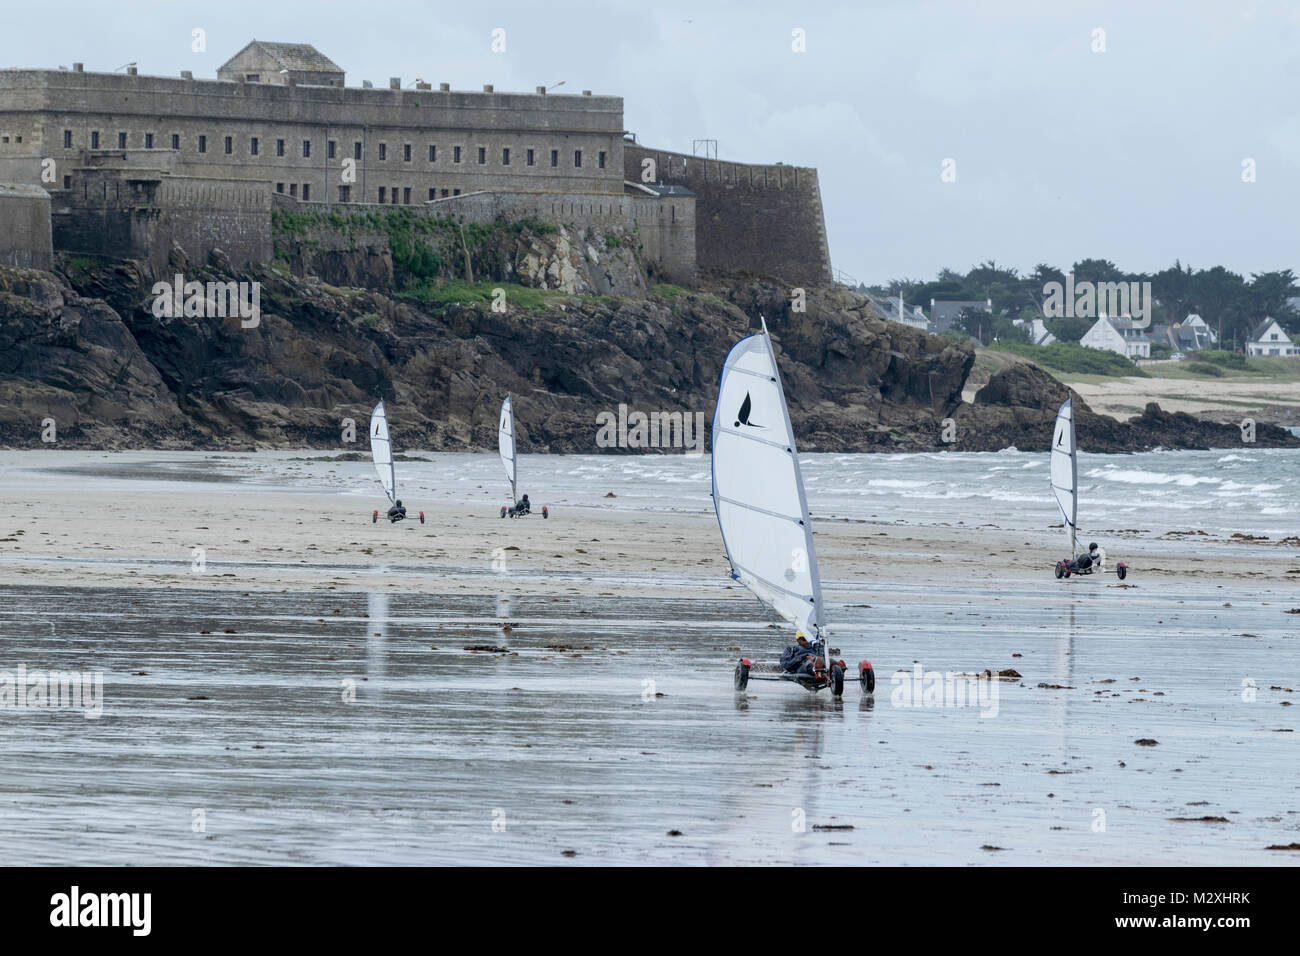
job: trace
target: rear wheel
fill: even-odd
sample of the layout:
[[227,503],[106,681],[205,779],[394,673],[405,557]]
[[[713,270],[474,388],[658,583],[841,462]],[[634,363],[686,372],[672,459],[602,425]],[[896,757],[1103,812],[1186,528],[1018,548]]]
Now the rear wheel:
[[547,519],[549,515],[548,508],[544,505],[542,513],[544,519]]
[[860,664],[859,679],[862,688],[864,692],[869,694],[873,693],[875,685],[874,671],[869,663],[864,662]]
[[844,668],[836,663],[831,670],[831,682],[834,696],[839,697],[843,696],[844,682]]
[[372,517],[372,523],[377,523],[378,515],[378,510],[374,510]]
[[738,663],[735,669],[734,676],[734,685],[736,690],[742,691],[746,689],[749,677],[750,669],[749,665],[742,663]]
[[1120,580],[1125,580],[1127,573],[1127,568],[1125,564],[1121,563],[1117,567],[1117,575]]
[[507,508],[504,506],[501,507],[500,517],[505,519],[507,512]]

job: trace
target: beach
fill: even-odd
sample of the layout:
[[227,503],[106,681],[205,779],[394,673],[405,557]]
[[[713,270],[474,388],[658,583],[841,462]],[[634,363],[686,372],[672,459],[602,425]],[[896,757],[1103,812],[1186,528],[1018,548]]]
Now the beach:
[[[1300,588],[1299,454],[1251,451],[1080,457],[1081,525],[1132,573],[1053,579],[1067,543],[1046,489],[1045,455],[804,456],[832,646],[850,665],[843,700],[770,681],[734,691],[731,671],[740,655],[772,660],[789,639],[728,573],[709,497],[708,456],[522,456],[521,486],[551,517],[498,518],[505,497],[497,456],[412,453],[396,467],[410,520],[391,526],[369,461],[337,461],[337,453],[0,452],[0,668],[102,673],[102,714],[36,706],[1,709],[0,828],[21,861],[55,863],[439,863],[1294,864],[1296,852],[1266,849],[1300,842],[1295,744]],[[960,703],[941,691],[983,671],[1011,672]],[[853,680],[860,660],[872,661],[878,684],[870,697]]]

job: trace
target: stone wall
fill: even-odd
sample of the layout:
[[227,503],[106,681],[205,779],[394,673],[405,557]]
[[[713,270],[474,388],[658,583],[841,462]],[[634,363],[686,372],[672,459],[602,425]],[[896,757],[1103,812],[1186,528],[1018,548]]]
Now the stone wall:
[[0,265],[47,270],[53,267],[53,253],[50,197],[44,190],[33,186],[0,183]]
[[462,196],[425,203],[426,208],[432,215],[454,215],[473,222],[511,221],[522,218],[535,218],[549,223],[570,225],[580,228],[628,229],[639,236],[641,256],[650,273],[676,283],[694,283],[696,276],[693,197],[605,196],[541,193],[493,194]]
[[196,179],[170,176],[157,170],[78,167],[76,188],[60,192],[53,217],[55,243],[61,251],[115,258],[132,258],[147,262],[152,276],[167,276],[173,247],[178,245],[191,264],[205,264],[213,250],[221,250],[236,270],[268,262],[271,257],[271,194],[268,184],[234,180]]
[[[684,186],[695,193],[695,239],[697,264],[702,271],[745,271],[775,277],[792,284],[813,285],[833,281],[816,169],[779,165],[751,165],[719,161],[625,143],[624,152],[626,177],[630,181]],[[651,160],[650,179],[644,180],[645,160]]]

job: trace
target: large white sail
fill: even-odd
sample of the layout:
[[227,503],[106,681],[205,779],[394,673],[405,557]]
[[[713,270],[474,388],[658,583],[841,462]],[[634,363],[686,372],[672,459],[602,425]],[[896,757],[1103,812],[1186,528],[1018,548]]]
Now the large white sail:
[[390,500],[395,502],[395,476],[392,449],[383,401],[382,400],[373,408],[370,424],[370,444],[375,467],[381,482]]
[[811,527],[790,419],[765,321],[762,332],[742,339],[731,350],[724,361],[712,429],[713,499],[733,578],[744,584],[777,613],[815,640],[824,626],[821,589]]
[[501,407],[499,425],[499,450],[504,469],[511,486],[511,500],[512,506],[517,499],[517,466],[514,423],[511,398],[507,395]]
[[1067,398],[1058,411],[1053,436],[1050,456],[1050,477],[1052,489],[1062,513],[1070,546],[1069,557],[1073,558],[1076,552],[1077,520],[1077,450],[1072,403],[1072,398]]

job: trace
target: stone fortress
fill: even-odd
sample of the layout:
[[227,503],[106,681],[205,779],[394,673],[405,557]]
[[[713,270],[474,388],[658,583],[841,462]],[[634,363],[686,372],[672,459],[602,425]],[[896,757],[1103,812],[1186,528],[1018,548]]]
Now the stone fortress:
[[55,251],[147,260],[161,276],[174,246],[199,263],[218,247],[238,270],[271,261],[273,208],[374,211],[379,206],[411,206],[417,215],[448,216],[479,222],[528,217],[579,228],[616,224],[637,228],[647,266],[667,280],[690,283],[700,270],[752,272],[807,286],[832,280],[816,169],[780,165],[747,165],[646,148],[625,131],[622,97],[547,92],[452,91],[448,85],[390,79],[386,88],[346,86],[344,71],[310,45],[253,41],[220,68],[216,80],[144,76],[130,66],[125,73],[92,73],[75,63],[72,70],[0,70],[0,264],[48,268]]

